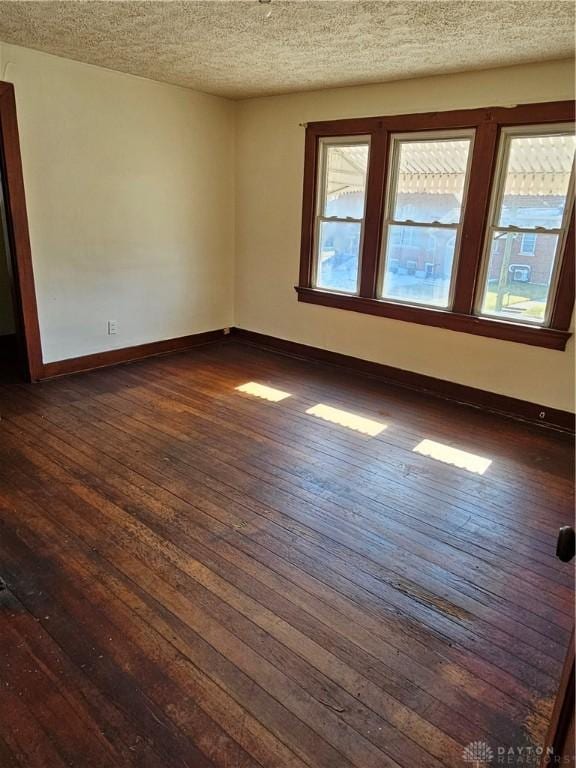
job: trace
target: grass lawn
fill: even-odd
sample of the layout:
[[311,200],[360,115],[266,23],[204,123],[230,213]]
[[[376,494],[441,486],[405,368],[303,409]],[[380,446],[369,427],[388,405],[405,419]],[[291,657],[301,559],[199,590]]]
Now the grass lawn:
[[[520,316],[529,317],[540,320],[544,318],[545,305],[545,301],[535,300],[528,296],[522,296],[505,292],[503,309],[508,308],[513,308],[519,304],[524,306],[518,308],[521,312],[516,313]],[[485,297],[483,307],[484,311],[489,312],[494,312],[496,305],[497,293],[494,291],[489,291]]]

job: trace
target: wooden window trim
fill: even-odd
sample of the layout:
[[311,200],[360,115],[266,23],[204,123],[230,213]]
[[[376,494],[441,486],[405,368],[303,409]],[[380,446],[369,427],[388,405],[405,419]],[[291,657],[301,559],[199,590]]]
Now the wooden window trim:
[[[564,350],[570,335],[569,328],[574,304],[576,275],[574,262],[575,226],[573,210],[559,266],[559,281],[552,309],[550,326],[543,327],[481,317],[474,314],[474,302],[480,272],[500,135],[503,127],[570,122],[574,120],[575,110],[574,100],[504,107],[329,121],[309,123],[306,128],[300,275],[296,289],[299,301],[386,317],[394,319],[559,350]],[[467,203],[463,218],[461,244],[455,282],[453,307],[450,311],[386,301],[376,297],[384,210],[385,181],[388,177],[389,136],[394,133],[474,128],[476,132],[471,163]],[[371,148],[368,171],[364,239],[361,258],[359,295],[340,294],[313,288],[314,232],[318,149],[320,137],[370,135]]]

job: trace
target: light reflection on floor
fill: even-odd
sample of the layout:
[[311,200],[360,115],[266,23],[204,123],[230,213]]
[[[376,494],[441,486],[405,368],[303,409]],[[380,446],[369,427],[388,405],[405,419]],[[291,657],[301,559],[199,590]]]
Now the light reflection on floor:
[[423,439],[412,451],[425,456],[466,470],[470,472],[483,475],[491,464],[492,460],[469,452],[454,448],[454,447],[428,439]]
[[358,415],[351,412],[320,403],[308,409],[306,413],[317,417],[323,420],[372,436],[376,436],[386,429],[386,425],[380,422],[364,417]]
[[248,382],[235,388],[236,390],[271,402],[279,402],[291,396],[290,393],[271,387],[254,382]]
[[[483,475],[492,463],[491,459],[439,442],[429,439],[424,439],[413,448],[413,452],[472,473]],[[335,425],[347,428],[375,438],[386,429],[388,425],[382,422],[339,408],[319,403],[307,409],[305,413]],[[274,403],[278,403],[292,396],[286,391],[251,381],[235,387],[237,391],[246,394]]]

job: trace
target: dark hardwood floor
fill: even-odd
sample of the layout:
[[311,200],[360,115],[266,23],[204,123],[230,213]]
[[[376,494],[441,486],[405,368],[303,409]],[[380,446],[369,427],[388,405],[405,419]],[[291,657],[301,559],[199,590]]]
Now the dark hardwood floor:
[[[543,741],[573,621],[572,567],[554,558],[557,528],[572,521],[573,444],[569,437],[326,368],[232,343],[28,386],[6,371],[0,374],[0,767],[36,768],[203,767],[420,768],[464,766],[463,749],[469,742],[486,741],[493,749],[537,745]],[[458,449],[491,462],[483,476],[413,451],[423,439]],[[372,436],[306,413],[319,404],[373,420],[386,429]],[[275,403],[235,389],[251,381],[291,395]]]

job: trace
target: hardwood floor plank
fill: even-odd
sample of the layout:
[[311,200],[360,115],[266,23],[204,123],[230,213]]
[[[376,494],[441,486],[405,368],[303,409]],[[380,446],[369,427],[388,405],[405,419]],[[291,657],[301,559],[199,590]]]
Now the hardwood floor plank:
[[[72,457],[72,460],[76,459],[77,461],[79,455],[77,451],[73,451],[68,450],[68,454]],[[136,461],[136,466],[138,467],[142,467],[142,462],[140,457]],[[501,679],[506,676],[500,673],[499,677]],[[299,547],[300,547],[304,546],[302,544],[297,542]],[[198,491],[196,489],[194,496],[196,496]],[[181,483],[180,485],[185,488],[187,487]],[[291,555],[292,560],[294,561],[294,555]],[[52,445],[55,445],[55,442],[51,442]],[[179,493],[182,493],[182,491],[178,490]],[[290,542],[294,539],[289,539]],[[363,599],[364,599],[365,602],[365,596]],[[498,684],[498,681],[495,682]],[[386,614],[384,615],[388,615],[390,614]],[[168,470],[163,470],[166,471]],[[245,512],[244,515],[245,517]],[[502,669],[501,672],[503,671]]]
[[[300,423],[316,423],[316,429],[331,430],[343,443],[356,437],[351,432],[336,430],[329,423],[319,424],[307,417],[302,406],[316,403],[326,394],[326,390],[337,393],[336,404],[349,408],[351,404],[341,396],[348,384],[335,386],[310,387],[310,374],[296,378],[294,374],[294,361],[289,361],[288,373],[279,376],[276,358],[272,369],[275,380],[270,384],[289,389],[293,396],[282,402],[282,407],[292,413]],[[371,440],[356,440],[361,452],[369,455],[383,443],[387,448],[412,450],[414,443],[425,437],[437,436],[439,440],[446,436],[444,413],[440,419],[435,416],[423,418],[422,414],[432,407],[437,408],[437,403],[432,404],[428,402],[423,405],[419,402],[419,406],[391,432],[388,428]],[[568,476],[558,474],[553,462],[547,463],[545,469],[541,469],[542,455],[534,468],[535,476],[519,483],[511,471],[516,466],[516,462],[503,455],[501,445],[497,460],[490,469],[494,490],[513,488],[518,493],[524,494],[528,503],[532,500],[526,488],[542,493],[541,480],[546,480],[553,492],[559,485],[562,490],[570,490],[569,478],[573,471],[563,454],[559,452],[558,456]],[[226,350],[226,362],[219,360],[216,365],[203,365],[194,388],[206,381],[209,388],[229,382],[243,383],[247,372],[244,358],[239,366],[234,366],[234,347]],[[185,373],[190,371],[190,358],[165,358],[161,363],[163,372],[173,373],[180,386],[186,387]],[[473,440],[484,445],[487,452],[497,450],[499,446],[493,435],[487,435],[477,424]],[[520,438],[520,431],[509,435],[510,442],[529,449],[530,443]],[[366,416],[382,420],[382,409],[374,410],[374,399]],[[265,374],[271,368],[265,364],[254,369],[255,374]],[[362,403],[361,392],[355,387],[353,403]],[[470,476],[462,482],[482,483],[482,478]],[[222,388],[219,397],[232,394],[238,398],[238,393]],[[380,386],[380,394],[386,399],[390,391]],[[439,467],[438,472],[444,477],[450,469]],[[571,436],[562,436],[561,440],[571,445]],[[490,420],[490,415],[482,414],[484,420]],[[473,417],[474,413],[466,412],[466,417]],[[534,440],[534,427],[529,437]],[[476,436],[479,431],[484,433],[484,437]],[[124,374],[135,369],[125,368]],[[164,381],[164,375],[160,378],[156,375],[158,381]],[[464,443],[470,439],[460,436]],[[347,461],[354,461],[353,457],[349,455]],[[449,437],[450,441],[454,440],[453,432]],[[434,430],[434,435],[429,434],[430,429]]]
[[[199,572],[200,564],[196,563],[194,570],[187,567],[187,559],[177,552],[171,552],[171,558],[183,571],[176,571],[160,553],[161,545],[148,536],[151,543],[149,549],[139,553],[139,558],[149,564],[154,563],[156,575],[162,575],[167,584],[176,581],[182,582],[184,569],[195,579],[187,585],[187,595],[194,606],[209,605],[211,615],[220,618],[221,626],[216,625],[212,633],[216,644],[227,632],[226,627],[235,627],[236,635],[248,635],[248,641],[263,658],[267,658],[284,671],[290,670],[292,678],[305,685],[320,703],[343,713],[341,718],[354,724],[361,718],[361,723],[373,721],[371,738],[383,743],[390,751],[394,734],[385,720],[374,720],[374,714],[358,699],[353,699],[358,688],[364,688],[363,700],[373,698],[377,703],[377,711],[382,710],[382,696],[369,682],[342,665],[338,666],[337,659],[300,633],[295,633],[287,623],[282,627],[269,611],[267,623],[262,617],[265,608],[255,602],[247,608],[244,604],[249,599],[222,579],[214,581],[215,575],[206,568]],[[416,724],[423,733],[424,742],[429,747],[432,739],[439,741],[433,730],[406,711],[397,720],[409,735]],[[315,667],[299,668],[299,664],[266,634],[266,630],[303,657],[308,657],[301,649],[309,644]],[[181,608],[172,612],[182,616],[187,614],[180,595],[171,594],[166,585],[161,602],[169,607],[176,600]],[[244,622],[239,614],[228,609],[233,605],[265,631],[256,633],[251,622]],[[339,691],[329,680],[315,671],[322,668],[344,686]],[[423,766],[436,764],[421,751],[413,757]],[[130,568],[134,565],[124,560],[123,552],[115,551],[114,560]],[[146,531],[129,529],[132,542],[138,534],[141,541]],[[101,553],[106,547],[106,531],[96,545]],[[408,755],[414,750],[406,740],[400,753]],[[215,593],[228,602],[220,606],[212,599]],[[203,623],[202,637],[207,637],[211,624]],[[114,531],[114,542],[122,541],[122,534]],[[147,574],[138,572],[138,583],[142,584]],[[443,739],[442,753],[449,747],[449,740]],[[151,583],[150,590],[157,589],[157,579]],[[183,591],[185,585],[179,582],[179,592]],[[198,583],[206,589],[198,591]],[[340,699],[346,704],[345,708],[339,704]],[[336,703],[329,705],[330,698]],[[227,654],[230,658],[233,651]],[[317,683],[312,685],[316,677]]]
[[[0,626],[7,641],[0,654],[0,705],[11,713],[0,726],[0,764],[8,766],[63,765],[221,768],[457,768],[466,744],[480,739],[494,745],[535,746],[543,740],[573,614],[572,571],[554,558],[555,529],[573,515],[573,442],[560,435],[316,365],[233,343],[30,386],[0,371],[0,574],[10,587],[0,591]],[[475,475],[413,452],[423,437],[493,460],[485,475]],[[384,423],[387,428],[373,438],[311,416],[307,411],[319,402]],[[291,396],[275,404],[235,390],[250,380],[288,392]]]
[[[203,471],[217,477],[237,478],[236,484],[231,489],[249,495],[269,507],[273,506],[284,514],[294,515],[294,503],[289,491],[280,491],[277,484],[273,485],[265,475],[240,470],[229,463],[225,464],[213,453],[208,464],[202,454],[210,450],[203,446],[201,450],[193,450],[190,462],[193,466],[203,462],[207,465]],[[358,554],[362,555],[361,568],[377,568],[378,564],[384,564],[382,550],[386,549],[386,563],[388,567],[396,552],[382,539],[374,539],[370,542],[370,533],[366,533],[362,547],[355,542],[354,530],[352,526],[335,517],[331,512],[322,513],[322,519],[327,519],[326,526],[319,523],[313,527],[320,532],[330,530],[330,553],[356,559]],[[553,640],[549,640],[517,621],[509,621],[506,616],[499,618],[489,608],[486,612],[481,602],[474,601],[476,615],[487,617],[486,634],[494,640],[504,636],[498,625],[503,624],[522,642],[517,648],[521,654],[524,641],[530,643],[530,650],[526,649],[526,656],[530,662],[541,663],[544,670],[548,663],[538,649],[543,648],[555,658],[562,659],[562,651]],[[171,463],[179,463],[190,449],[183,447],[173,448],[169,445],[163,444],[160,449],[174,459]],[[412,569],[410,563],[396,566],[396,575],[402,577],[407,575],[409,580]],[[456,617],[460,608],[466,614],[467,600],[457,599],[453,611]],[[450,591],[449,582],[440,575],[440,593]],[[429,594],[434,595],[435,577],[436,571],[428,567],[431,572]],[[544,631],[549,631],[549,625],[545,623],[538,625],[536,617],[531,625],[544,627]],[[131,434],[143,430],[137,424],[131,427]],[[301,521],[305,518],[297,508],[296,519]],[[307,504],[312,509],[314,498],[307,498]],[[315,524],[319,514],[319,505],[313,507],[316,514]],[[179,440],[186,435],[177,431],[176,435]],[[394,569],[389,576],[390,582],[394,581]],[[491,615],[495,618],[488,630]],[[395,594],[396,602],[403,599]],[[463,589],[460,583],[455,591]],[[223,469],[218,475],[218,466]],[[381,576],[376,571],[376,579]],[[107,418],[105,414],[98,418]],[[169,429],[163,423],[163,429]],[[375,565],[369,566],[373,560]]]
[[[475,510],[475,514],[480,513],[481,515],[482,506],[486,504],[486,502],[483,498],[482,505],[479,505]],[[508,508],[503,509],[501,504],[499,511],[500,516],[504,516],[508,512]],[[127,387],[117,387],[118,381],[115,379],[116,385],[113,389],[119,389],[126,392]],[[226,425],[228,426],[230,424],[230,420],[226,421],[221,421],[219,426]],[[556,565],[553,560],[553,558],[549,558],[551,566],[555,566]],[[353,451],[351,453],[350,450],[346,456],[353,456],[355,455]],[[194,379],[194,385],[197,389],[197,376]],[[410,484],[410,477],[402,481]],[[522,537],[522,531],[517,531],[517,536]],[[72,403],[74,400],[78,401],[78,396],[72,397]],[[67,394],[69,394],[71,390],[70,389],[71,385],[68,385]],[[145,376],[145,371],[138,375],[141,376]],[[124,375],[124,371],[117,375],[121,376]],[[250,423],[251,425],[255,422],[253,418]],[[203,411],[201,409],[198,413],[202,415]],[[204,411],[206,408],[206,404],[203,404]],[[534,541],[532,541],[530,545],[534,546]],[[256,407],[258,404],[250,404]],[[409,503],[409,499],[407,499],[405,503]],[[540,539],[536,540],[541,544]],[[458,524],[460,525],[462,521],[459,521]],[[262,410],[260,409],[259,413],[262,413]],[[384,457],[384,461],[387,459]],[[388,492],[390,492],[389,489],[388,487]],[[219,409],[220,411],[220,404]],[[74,380],[77,381],[77,379]],[[470,517],[470,515],[467,516]],[[197,424],[196,427],[197,429]],[[441,469],[441,464],[440,467]]]
[[[101,730],[93,728],[91,733],[86,733],[93,721],[88,717],[78,701],[72,702],[59,687],[55,673],[47,674],[34,656],[30,654],[20,636],[11,630],[9,624],[3,622],[2,638],[11,648],[10,663],[4,666],[2,673],[3,683],[6,687],[11,688],[33,715],[44,731],[52,735],[54,744],[66,764],[74,763],[78,755],[85,753],[85,765],[94,768],[104,765],[120,764],[120,759],[113,749],[103,740]],[[3,609],[10,611],[17,611],[17,602],[13,599],[6,600],[5,595],[10,593],[6,590],[2,598]],[[86,751],[86,745],[90,743],[90,750]]]
[[[345,766],[352,765],[341,753],[331,747],[302,722],[266,693],[198,634],[186,634],[186,658],[171,645],[161,642],[159,635],[141,619],[134,628],[134,617],[130,615],[128,608],[141,595],[143,604],[149,602],[146,593],[133,581],[119,579],[117,574],[95,568],[83,554],[81,548],[59,545],[63,552],[55,556],[66,560],[75,576],[81,580],[82,590],[89,594],[92,604],[97,606],[100,616],[109,614],[110,595],[121,596],[121,604],[116,600],[112,612],[124,620],[115,630],[111,622],[119,619],[112,617],[106,624],[106,631],[112,639],[120,638],[119,632],[123,632],[130,643],[128,652],[120,641],[113,646],[114,652],[127,659],[130,667],[135,666],[134,650],[140,647],[147,658],[157,658],[170,678],[175,673],[171,670],[177,666],[181,686],[185,687],[185,681],[190,681],[193,672],[190,661],[211,672],[227,690],[243,693],[247,706],[258,711],[261,720],[277,727],[282,723],[290,725],[289,735],[296,749],[311,756],[318,765],[328,766],[339,765]],[[81,599],[69,582],[58,593],[67,609],[75,612],[82,611]],[[52,543],[57,537],[57,532],[48,521],[41,520],[38,514],[33,523],[47,530],[54,530],[55,536],[41,538],[42,545],[57,549]],[[149,564],[133,560],[135,571],[142,578],[148,572]],[[164,674],[152,689],[158,697],[166,698],[159,688],[169,682]],[[159,614],[165,622],[170,613],[156,602],[151,616]],[[90,631],[93,621],[92,616],[82,618],[83,631]],[[237,763],[224,754],[216,764],[224,766]],[[44,573],[58,583],[57,573],[51,568]],[[207,746],[219,744],[219,740],[208,734]],[[165,630],[174,641],[174,626]],[[34,542],[35,533],[29,528],[27,533]],[[173,707],[168,697],[163,706]],[[98,560],[100,556],[97,552],[91,559]],[[12,550],[17,548],[12,538]],[[11,535],[4,527],[5,536]],[[179,635],[184,634],[180,626]]]
[[[472,564],[477,565],[478,557],[473,558],[449,541],[435,536],[437,543],[433,550],[429,547],[430,537],[403,523],[397,523],[387,514],[385,527],[383,523],[380,502],[375,503],[361,492],[354,494],[354,487],[349,483],[344,484],[336,477],[330,476],[330,491],[326,479],[320,476],[311,482],[310,466],[302,465],[302,484],[292,476],[298,471],[293,460],[285,473],[282,466],[274,464],[273,471],[274,482],[288,492],[307,499],[314,495],[314,503],[328,509],[339,507],[345,510],[354,509],[355,520],[362,523],[364,529],[378,535],[385,535],[387,540],[398,550],[406,549],[420,557],[422,563],[444,566],[448,561],[454,573],[455,581],[469,573]],[[526,580],[511,574],[509,580],[502,584],[499,571],[482,557],[483,561],[483,572],[475,577],[476,584],[503,596],[510,595],[517,604],[544,617],[546,621],[541,624],[545,632],[552,631],[548,624],[555,621],[568,630],[571,625],[571,617],[566,613],[565,618],[557,614],[564,612],[569,590],[558,590],[560,600],[554,601],[554,585],[546,584],[553,592],[546,596],[546,601],[534,597],[534,589],[526,585]],[[258,471],[257,477],[262,477],[261,470],[270,476],[270,464],[274,462],[273,452],[268,446],[265,460],[251,455],[249,461],[252,468]],[[180,416],[183,431],[188,432],[186,419]],[[482,591],[473,592],[473,596],[482,600]],[[194,436],[187,435],[185,439],[188,443]],[[353,508],[355,495],[358,512]],[[218,454],[224,455],[221,446]],[[406,535],[411,539],[407,546]],[[466,588],[465,584],[460,583],[461,588]],[[206,450],[205,442],[202,450]]]
[[[550,591],[554,593],[556,584],[550,584],[551,579],[558,579],[562,576],[565,584],[570,586],[569,591],[565,590],[558,592],[564,599],[571,590],[571,582],[568,574],[563,573],[556,569],[556,564],[548,553],[545,559],[548,563],[542,567],[550,578],[547,582],[543,580],[536,581],[535,585],[539,590]],[[503,532],[504,536],[495,541],[493,536],[486,541],[486,545],[480,550],[480,555],[482,559],[486,558],[486,552],[491,552],[494,548],[499,549],[502,538],[505,541],[512,538],[512,530]],[[519,549],[518,558],[522,565],[521,571],[523,578],[529,580],[533,575],[530,569],[535,567],[526,556],[526,548],[516,547]],[[427,523],[422,524],[416,515],[412,515],[409,521],[411,526],[415,526],[417,530],[421,530],[428,535],[432,534],[433,536],[438,537],[438,529],[431,528]],[[514,556],[515,552],[511,555],[512,550],[508,549],[504,549],[501,554],[496,560],[496,564],[506,569],[507,565],[506,559]],[[410,504],[409,500],[402,503],[403,508],[401,513],[396,512],[395,507],[388,505],[386,508],[386,515],[393,518],[395,514],[401,517],[405,511],[405,507]],[[451,536],[451,531],[449,527],[444,537],[452,542],[453,547],[455,537],[459,543],[462,535],[460,532],[463,527],[463,523],[458,523],[458,537]],[[478,539],[477,531],[475,529],[473,541],[468,537],[463,545],[469,549],[473,549]],[[536,569],[541,564],[537,563]],[[470,514],[467,518],[471,518]],[[466,519],[462,522],[466,523]],[[429,515],[432,516],[433,512]]]
[[[261,404],[252,402],[247,404],[256,409],[252,411],[248,425],[253,433],[258,422],[254,415],[257,414],[260,419],[267,413],[266,409],[262,409]],[[195,415],[199,417],[198,421],[194,424],[197,430],[202,421],[202,417],[209,409],[209,403],[203,402],[200,408],[195,410]],[[120,393],[124,396],[125,392],[131,394],[142,382],[132,377],[127,381],[137,382],[130,386],[122,387]],[[183,400],[183,396],[178,395],[177,402],[180,411],[190,407],[190,398],[188,393]],[[231,424],[232,420],[219,419],[216,421],[218,428],[231,428]],[[310,425],[312,420],[314,429],[313,434],[323,427],[322,422],[308,419],[307,424]],[[237,398],[234,407],[240,409],[245,402],[238,404],[238,393],[233,393],[232,395],[228,394],[227,401],[231,398]],[[504,515],[508,513],[508,509],[502,509],[502,499],[500,493],[499,504],[499,512],[500,516]],[[346,462],[358,452],[355,449],[344,454]],[[482,507],[486,505],[486,500],[483,494],[482,501],[474,511],[481,513]],[[387,453],[380,457],[379,466],[386,463],[389,459],[389,454]],[[397,484],[400,481],[396,475],[388,475],[386,479]],[[400,477],[402,483],[412,487],[410,477]],[[323,456],[325,456],[328,444],[325,442],[320,444],[323,450]],[[222,411],[221,405],[222,401],[222,396],[218,395],[219,399],[218,406],[218,414]],[[194,377],[194,391],[199,388],[198,377]],[[283,420],[282,429],[282,433],[287,432],[287,426],[285,420]],[[159,386],[155,383],[149,385],[150,389],[155,389]],[[166,390],[165,383],[165,376],[162,379],[162,389]],[[301,433],[297,433],[297,437],[301,440],[305,438]],[[424,489],[420,488],[420,492],[428,493],[428,488]],[[435,465],[439,467],[438,473],[442,471],[443,465]],[[467,503],[470,503],[470,498],[468,493],[465,498],[467,499]],[[155,399],[149,395],[148,399],[155,403]],[[214,415],[212,412],[209,417],[214,421]],[[308,458],[314,462],[314,454]],[[446,493],[447,487],[443,486],[444,493]],[[459,477],[459,472],[454,473]],[[146,376],[145,372],[143,372],[142,376]],[[454,470],[447,469],[453,473]],[[122,375],[127,375],[124,371]],[[409,504],[409,499],[405,502]],[[523,535],[520,531],[518,535]],[[352,446],[354,449],[358,446]],[[308,444],[304,439],[305,444]],[[269,409],[268,414],[270,415]]]
[[155,751],[153,742],[147,731],[138,732],[129,719],[90,679],[84,672],[86,665],[76,666],[51,636],[17,599],[6,590],[10,603],[6,602],[5,594],[1,595],[4,608],[3,615],[3,636],[10,637],[8,648],[13,644],[25,648],[30,658],[29,667],[40,669],[51,678],[54,689],[61,691],[75,711],[84,713],[82,731],[86,740],[86,749],[92,750],[92,738],[103,740],[110,750],[110,759],[101,761],[98,765],[123,766],[132,765],[136,756],[140,766],[157,766],[159,762],[166,760],[166,756]]
[[2,737],[0,737],[0,764],[5,768],[22,768],[22,763],[18,761],[16,756]]
[[[414,643],[416,632],[416,627],[414,626],[407,637],[400,637],[396,643],[395,647],[390,648],[389,660],[395,661],[399,653],[406,645],[406,641],[410,640]],[[150,506],[150,500],[147,500],[132,487],[130,491],[130,496],[138,500],[138,507],[130,506],[130,510],[137,511],[138,517],[142,519],[142,513],[146,506]],[[420,652],[427,649],[437,638],[433,636],[421,636],[420,641]],[[167,494],[162,496],[162,504],[155,507],[158,512],[162,514],[167,504],[173,502]],[[372,622],[371,629],[382,636],[383,628],[387,627],[387,623]],[[474,692],[475,686],[473,678],[466,679],[466,689]],[[491,698],[495,695],[492,691],[486,692],[485,686],[481,686],[482,698]],[[442,663],[442,657],[434,662],[432,657],[423,660],[426,665]],[[203,542],[208,546],[215,541],[221,541],[222,535],[216,539],[212,536]],[[178,506],[177,509],[181,512],[190,512],[184,504],[183,507]],[[521,698],[526,698],[527,691],[524,691],[521,695],[517,688],[514,689]],[[464,670],[460,670],[459,675],[459,679],[463,681],[465,680]],[[497,708],[500,712],[504,706],[502,701],[498,701]],[[338,598],[338,593],[334,593],[331,597],[331,602],[333,602],[335,597]],[[355,619],[363,619],[362,615],[356,612]],[[290,568],[287,572],[293,577],[294,569]],[[162,534],[166,534],[167,532],[163,527],[159,529]],[[411,660],[408,666],[414,668],[414,660]],[[183,541],[181,533],[178,537],[179,544]],[[199,520],[194,509],[194,515],[195,521]],[[269,583],[269,575],[266,573],[265,580]],[[108,493],[106,493],[107,498],[115,498]],[[50,482],[54,482],[54,477],[49,477]],[[395,624],[398,620],[398,616],[394,616]],[[390,614],[383,614],[390,620]],[[154,527],[154,519],[149,521]],[[197,528],[195,523],[193,530],[196,532]],[[382,646],[376,646],[380,652]],[[43,506],[47,503],[43,498]],[[476,702],[477,707],[483,705]],[[430,677],[430,682],[434,679]]]
[[[451,622],[452,616],[447,618],[442,611],[436,612],[433,605],[429,606],[418,602],[412,603],[407,595],[397,594],[398,590],[391,587],[387,591],[388,598],[392,605],[415,614],[416,618],[420,620],[424,617],[438,630],[454,634],[454,629]],[[382,588],[386,586],[379,582],[372,583],[369,576],[361,573],[354,575],[354,580],[362,585],[376,597],[381,597]],[[336,545],[332,542],[329,546],[328,551],[332,550],[331,567],[348,575],[348,566],[346,560],[346,552],[340,566],[341,556]],[[506,660],[502,659],[501,663],[506,670],[506,664],[511,665],[512,670],[517,668],[521,670],[520,677],[528,671],[530,675],[531,685],[540,677],[538,671],[529,664],[528,670],[518,666],[515,659],[507,656]],[[303,531],[305,535],[295,538],[290,528],[291,542],[300,549],[306,550],[308,546],[306,540],[310,538],[310,532]],[[65,444],[61,443],[60,448],[69,455],[70,460],[80,461],[80,455]],[[490,643],[486,645],[490,657],[502,655],[497,647]],[[171,464],[160,462],[161,471],[170,475],[174,474]],[[143,464],[143,457],[141,452],[135,461],[135,466],[141,468]],[[460,629],[458,634],[464,639],[467,634],[467,629],[459,625]],[[478,653],[481,643],[481,638],[475,638],[475,648]],[[55,439],[46,437],[51,446],[57,447]],[[110,443],[118,440],[115,436],[106,442]],[[542,686],[546,686],[544,679],[540,676]],[[244,494],[241,498],[245,503],[247,499]],[[269,508],[263,508],[265,512],[269,512]],[[191,469],[186,467],[189,476]],[[528,658],[532,658],[530,651]],[[186,486],[181,484],[186,491]]]
[[[59,613],[65,615],[71,623],[78,622],[87,638],[89,655],[83,667],[92,670],[109,665],[109,659],[136,676],[142,683],[132,682],[132,688],[136,698],[140,697],[158,725],[172,739],[175,734],[174,724],[191,739],[182,738],[182,765],[206,766],[213,765],[224,766],[236,764],[252,768],[257,764],[230,739],[216,729],[189,696],[183,681],[193,680],[192,669],[172,647],[159,642],[143,622],[133,622],[129,611],[120,600],[114,600],[114,593],[101,586],[114,583],[121,594],[128,599],[125,585],[110,575],[110,583],[100,578],[101,572],[89,570],[89,560],[83,559],[78,549],[78,556],[67,560],[71,564],[70,573],[74,575],[74,586],[70,580],[63,582],[55,566],[60,556],[51,551],[52,545],[44,538],[36,538],[38,533],[29,528],[14,535],[2,519],[3,535],[11,541],[11,555],[16,552],[31,553],[30,543],[40,543],[51,555],[35,559],[37,570],[51,589],[50,602],[56,592],[61,596],[57,604]],[[9,571],[11,578],[20,581],[24,576],[15,557],[10,560]],[[30,602],[36,613],[41,614],[43,601],[25,594],[21,598]],[[76,586],[91,599],[92,611],[86,612],[83,605],[83,599]],[[67,553],[71,549],[65,545],[57,548]],[[117,623],[122,616],[125,620],[121,627]],[[34,560],[34,555],[28,554],[25,560]],[[64,628],[59,624],[55,631],[59,632]],[[43,615],[39,622],[49,621]]]
[[[252,571],[256,557],[269,566],[272,552],[262,547],[251,545],[250,539],[240,533],[247,527],[243,518],[233,517],[229,529],[222,526],[214,527],[215,518],[203,514],[202,521],[208,528],[208,536],[199,536],[199,510],[194,508],[194,522],[191,526],[187,522],[192,510],[178,498],[164,492],[160,494],[160,503],[139,491],[140,485],[131,485],[130,496],[139,505],[129,509],[137,509],[138,519],[144,519],[162,534],[177,539],[180,545],[190,551],[190,537],[201,543],[201,549],[196,548],[194,554],[198,557],[197,551],[204,552],[207,548],[222,552],[222,544],[234,537],[236,546],[227,548],[228,554],[233,553],[238,560],[239,551],[246,550],[249,556],[242,559],[242,566]],[[312,602],[311,609],[314,615],[327,606],[337,605],[345,614],[337,614],[332,623],[332,627],[340,631],[344,628],[349,631],[362,623],[367,624],[371,632],[362,634],[362,642],[372,641],[372,632],[382,635],[385,624],[370,620],[351,603],[345,601],[339,593],[332,590],[328,591],[323,583],[315,580],[311,588],[310,578],[298,578],[300,572],[295,570],[290,563],[273,555],[274,572],[267,567],[265,572],[260,578],[268,585],[278,571],[286,577],[277,589],[281,595],[294,588],[294,578],[306,588],[319,593],[326,603]],[[407,638],[400,638],[395,647],[390,648],[389,660],[395,663],[408,638],[415,644],[415,626]],[[146,507],[151,507],[161,520],[165,520],[170,506],[178,515],[175,519],[173,514],[168,515],[169,523],[174,522],[177,528],[158,525],[154,517],[143,516]],[[428,648],[436,638],[432,635],[420,639],[420,651],[428,653]],[[434,660],[434,656],[423,659],[426,666],[442,663],[442,658]],[[371,644],[372,650],[380,655],[385,645],[381,642]],[[466,690],[474,691],[474,680],[470,677],[466,682]],[[109,483],[113,478],[114,466],[105,465],[110,471],[106,473]],[[131,477],[137,484],[139,476],[134,473],[123,473],[123,477]],[[122,497],[107,491],[107,497],[120,501]],[[402,668],[414,669],[414,658],[407,664],[402,664]],[[383,679],[390,679],[391,669],[386,667]],[[486,693],[483,686],[482,695],[485,700],[491,698],[492,692]],[[465,679],[465,671],[461,668],[458,674],[461,681]],[[355,621],[352,625],[343,619],[347,615]],[[504,705],[499,700],[496,705],[500,711]],[[397,688],[401,693],[407,689],[405,685]],[[374,672],[372,658],[369,669]],[[309,592],[299,592],[308,598]],[[449,717],[452,723],[455,712]],[[429,688],[429,682],[425,681],[424,685]],[[475,706],[483,706],[478,701]],[[188,513],[187,517],[183,517],[183,513]],[[43,499],[43,506],[48,503]],[[335,642],[332,634],[331,643]],[[471,701],[465,706],[470,707]]]
[[67,764],[54,744],[52,735],[44,729],[34,716],[23,700],[8,682],[3,680],[0,689],[0,704],[3,713],[2,732],[2,738],[10,755],[27,768],[44,768],[48,765],[58,768],[64,768]]

